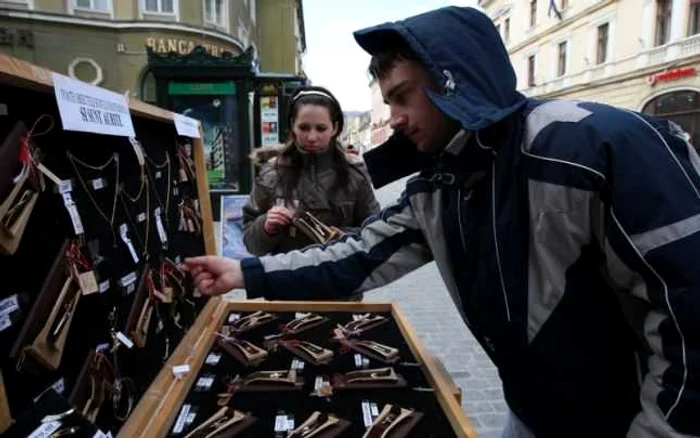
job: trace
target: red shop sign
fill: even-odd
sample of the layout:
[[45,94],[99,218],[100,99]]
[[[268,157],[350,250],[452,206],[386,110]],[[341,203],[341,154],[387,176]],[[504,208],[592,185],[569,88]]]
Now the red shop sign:
[[696,76],[696,67],[686,67],[672,70],[665,72],[652,75],[648,77],[648,81],[651,86],[653,86],[660,82],[671,81],[676,80],[687,77]]

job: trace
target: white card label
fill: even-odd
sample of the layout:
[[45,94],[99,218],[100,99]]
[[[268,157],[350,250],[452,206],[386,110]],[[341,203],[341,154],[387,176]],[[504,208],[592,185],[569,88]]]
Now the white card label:
[[135,264],[139,262],[139,258],[133,245],[132,242],[128,236],[128,229],[126,224],[122,224],[119,228],[120,235],[122,240],[127,246]]
[[126,294],[129,295],[134,292],[136,287],[135,283],[132,283],[128,285],[126,289]]
[[8,315],[14,311],[19,309],[18,299],[16,294],[14,294],[0,301],[0,316]]
[[53,73],[53,81],[56,100],[58,105],[63,129],[68,130],[128,137],[134,137],[135,133],[127,101],[124,95],[113,92],[57,73]]
[[221,354],[214,353],[210,353],[207,357],[205,361],[207,365],[217,365],[219,362],[221,358]]
[[156,227],[158,234],[159,238],[162,244],[167,244],[167,237],[164,226],[163,226],[160,214],[160,210],[158,208],[156,213],[155,214]]
[[285,432],[290,431],[294,429],[294,420],[291,416],[285,415],[277,415],[275,419],[275,427],[274,432]]
[[176,113],[174,115],[174,121],[176,129],[178,135],[183,136],[194,138],[200,138],[199,125],[199,121],[195,119]]
[[121,278],[120,281],[121,286],[125,287],[136,282],[137,281],[137,277],[136,272],[132,271],[132,272]]
[[291,364],[291,369],[296,370],[303,370],[305,365],[305,362],[299,359],[294,358]]
[[162,172],[160,171],[156,171],[155,175],[155,179],[160,179],[162,176]]
[[187,419],[192,405],[186,404],[182,408],[173,428],[173,433],[177,434],[182,432],[186,424]]
[[1,332],[12,326],[11,318],[7,315],[0,315],[0,332]]
[[106,351],[109,347],[110,349],[110,344],[106,343],[101,343],[103,344],[99,344],[95,349],[95,352],[98,353],[102,351]]
[[296,312],[295,315],[295,319],[300,319],[305,317],[309,315],[309,313],[300,312]]
[[69,191],[62,194],[65,207],[69,214],[76,235],[80,235],[84,232],[83,225],[75,204]]
[[106,182],[104,178],[97,178],[90,181],[94,190],[98,190],[102,189],[106,186]]
[[133,348],[133,342],[125,335],[121,332],[117,332],[116,334],[116,338],[124,345],[129,349]]
[[102,293],[103,293],[109,290],[110,286],[110,281],[109,279],[104,281],[99,284],[99,292]]
[[199,378],[196,384],[197,387],[200,388],[205,389],[209,389],[212,385],[214,382],[214,378],[209,376],[205,376]]
[[50,422],[44,423],[32,432],[27,438],[47,438],[51,436],[61,425],[61,421],[52,421]]
[[188,424],[188,425],[194,422],[195,419],[197,414],[194,412],[190,412],[192,413],[189,413],[186,420],[186,424]]
[[72,184],[71,180],[61,180],[59,184],[58,185],[58,192],[62,194],[67,193],[72,191]]
[[143,213],[138,214],[137,218],[137,222],[140,223],[145,221],[146,219],[146,213],[142,212]]
[[369,402],[365,401],[363,401],[361,405],[363,420],[365,427],[368,428],[372,426],[373,422],[373,421],[369,404]]
[[58,394],[62,394],[65,390],[65,382],[63,378],[61,378],[52,385],[51,384],[51,388],[55,390]]
[[228,317],[228,322],[230,323],[240,319],[241,316],[240,313],[230,313]]

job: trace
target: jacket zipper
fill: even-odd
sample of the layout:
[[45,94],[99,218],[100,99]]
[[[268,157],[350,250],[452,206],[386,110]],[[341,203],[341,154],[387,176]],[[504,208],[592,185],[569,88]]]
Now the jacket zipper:
[[497,264],[500,280],[503,297],[506,310],[507,321],[511,323],[511,318],[508,299],[503,276],[500,257],[497,233],[496,214],[495,180],[496,176],[496,163],[494,158],[492,166],[492,222],[493,234]]

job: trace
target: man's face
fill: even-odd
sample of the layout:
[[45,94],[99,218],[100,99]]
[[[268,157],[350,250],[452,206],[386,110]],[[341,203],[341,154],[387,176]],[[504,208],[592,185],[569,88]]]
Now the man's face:
[[438,90],[428,72],[420,63],[410,60],[398,59],[391,70],[378,80],[385,103],[389,105],[391,113],[390,127],[399,131],[412,140],[421,152],[433,152],[444,147],[457,132],[456,123],[444,115],[429,99],[423,89]]

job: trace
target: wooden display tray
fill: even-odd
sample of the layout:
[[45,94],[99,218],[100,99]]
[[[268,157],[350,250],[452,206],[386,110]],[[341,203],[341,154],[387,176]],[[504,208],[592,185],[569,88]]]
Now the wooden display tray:
[[[118,434],[117,438],[159,438],[167,435],[208,353],[216,340],[215,332],[223,323],[230,311],[250,312],[260,310],[270,312],[298,312],[302,311],[363,313],[372,312],[390,312],[415,358],[420,363],[428,381],[435,391],[435,395],[456,435],[461,438],[479,437],[476,431],[463,411],[459,401],[461,394],[437,359],[428,354],[425,348],[395,303],[387,302],[358,303],[354,302],[320,302],[286,301],[282,302],[257,300],[241,301],[228,301],[221,298],[216,298],[209,301],[197,320],[142,398],[131,415]],[[175,378],[172,372],[172,366],[188,364],[192,370],[180,379]]]

